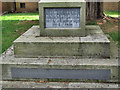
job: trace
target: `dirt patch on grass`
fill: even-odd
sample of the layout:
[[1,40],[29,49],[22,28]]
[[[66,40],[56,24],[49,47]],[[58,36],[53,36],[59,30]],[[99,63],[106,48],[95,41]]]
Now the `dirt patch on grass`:
[[35,24],[39,22],[39,21],[34,20],[36,21],[31,20],[33,21],[29,20],[26,20],[28,21],[21,21],[20,24],[31,23],[31,24]]
[[114,27],[110,29],[110,28],[106,30],[104,30],[106,34],[107,33],[118,32],[118,26],[114,25],[116,26],[112,26]]
[[107,33],[118,32],[119,29],[118,28],[119,19],[107,17],[105,17],[105,18],[97,20],[97,24],[101,27],[104,33]]
[[33,24],[35,24],[39,22],[40,21],[34,20],[24,20],[26,21],[23,20],[19,22],[14,24],[15,25],[23,25],[28,23]]
[[118,32],[119,30],[119,25],[118,24],[120,23],[119,19],[120,21],[120,19],[116,18],[106,17],[102,19],[100,19],[96,21],[97,23],[101,28],[106,35],[106,36],[111,38],[111,39],[115,41],[115,42],[120,48],[120,34],[119,36],[120,33]]

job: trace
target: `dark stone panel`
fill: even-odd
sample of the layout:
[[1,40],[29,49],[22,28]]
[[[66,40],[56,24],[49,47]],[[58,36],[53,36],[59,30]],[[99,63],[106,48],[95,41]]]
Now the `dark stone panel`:
[[36,79],[38,78],[42,78],[46,79],[44,78],[51,79],[83,79],[98,80],[109,80],[110,78],[110,70],[108,69],[109,70],[105,69],[94,70],[90,69],[92,70],[85,69],[87,70],[78,70],[62,69],[47,69],[31,68],[11,68],[12,78],[23,78],[21,79],[29,78],[36,78]]

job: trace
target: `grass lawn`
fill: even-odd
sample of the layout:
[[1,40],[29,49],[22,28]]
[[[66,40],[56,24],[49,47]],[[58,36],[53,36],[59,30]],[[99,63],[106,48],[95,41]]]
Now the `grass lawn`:
[[0,20],[39,20],[39,13],[10,13],[5,15],[4,14],[1,18],[0,16]]
[[[2,37],[2,51],[0,51],[0,53],[4,52],[6,50],[12,45],[13,41],[21,35],[27,30],[34,25],[38,25],[39,23],[39,14],[37,13],[16,13],[12,14],[7,14],[1,17],[0,16],[0,20],[2,20],[2,33],[0,33],[0,37]],[[102,20],[100,18],[100,20],[89,22],[88,21],[87,25],[94,25],[98,24],[101,27],[105,34],[109,34],[116,43],[118,43],[119,39],[120,41],[120,36],[118,34],[118,19],[117,21],[115,20],[110,19]]]
[[15,39],[16,39],[27,30],[34,25],[38,25],[39,23],[38,18],[37,20],[36,16],[40,17],[39,16],[37,13],[17,13],[13,14],[6,14],[6,15],[1,17],[2,21],[2,37],[1,35],[2,39],[2,51],[0,51],[0,53],[1,53],[8,49],[12,44]]
[[104,11],[104,12],[107,16],[116,17],[118,18],[120,15],[120,11]]
[[116,44],[120,47],[120,32],[118,32],[119,28],[118,23],[120,23],[120,21],[115,19],[111,19],[107,18],[109,19],[101,20],[97,22],[98,24],[106,35],[108,35],[114,40]]
[[[118,32],[119,26],[118,28],[118,23],[120,23],[120,21],[119,20],[109,19],[105,22],[107,23],[105,23],[101,25],[100,25],[103,30],[105,33],[105,34],[109,34],[112,38],[119,46],[120,48],[120,33]],[[104,13],[108,16],[116,18],[119,18],[120,14],[120,11],[104,11]]]

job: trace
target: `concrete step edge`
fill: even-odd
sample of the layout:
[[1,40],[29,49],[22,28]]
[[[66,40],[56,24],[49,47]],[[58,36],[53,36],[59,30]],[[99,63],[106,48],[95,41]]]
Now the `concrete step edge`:
[[91,83],[77,82],[46,82],[42,81],[38,82],[33,82],[25,81],[27,82],[23,81],[25,82],[21,81],[2,81],[0,82],[1,84],[0,85],[2,85],[2,88],[117,88],[120,86],[118,84],[112,83]]

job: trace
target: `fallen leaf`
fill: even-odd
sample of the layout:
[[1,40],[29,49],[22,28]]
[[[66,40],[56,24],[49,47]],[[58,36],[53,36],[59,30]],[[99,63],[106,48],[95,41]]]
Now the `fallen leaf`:
[[19,30],[16,30],[17,33]]
[[102,21],[105,23],[108,21],[104,20]]
[[44,83],[45,81],[40,80],[40,83]]
[[48,60],[48,65],[51,61],[52,60]]
[[22,32],[19,34],[22,35],[24,33]]
[[96,23],[100,25],[104,23]]

